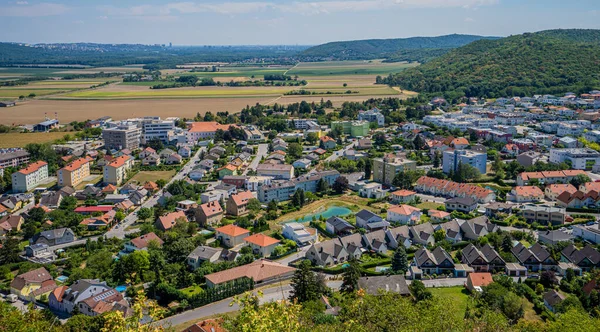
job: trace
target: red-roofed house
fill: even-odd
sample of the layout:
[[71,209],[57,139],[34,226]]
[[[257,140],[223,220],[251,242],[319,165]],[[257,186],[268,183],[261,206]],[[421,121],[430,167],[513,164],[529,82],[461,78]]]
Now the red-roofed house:
[[511,199],[516,202],[534,202],[542,200],[544,197],[544,193],[539,187],[535,186],[516,186],[511,191]]
[[275,247],[279,245],[280,241],[274,238],[268,236],[261,233],[258,233],[245,238],[244,237],[244,241],[252,248],[254,254],[258,254],[264,257],[268,257],[272,254]]
[[28,301],[32,301],[42,295],[51,293],[57,286],[49,272],[43,267],[18,275],[13,279],[10,285],[10,290],[11,294],[15,294],[21,298]]
[[100,212],[105,213],[110,211],[113,210],[113,206],[107,205],[100,205],[98,206],[83,206],[77,207],[74,211],[74,212],[86,215],[87,214],[91,214],[95,212]]
[[551,184],[546,187],[544,193],[545,191],[545,195],[548,199],[552,201],[556,200],[558,196],[564,192],[567,192],[571,194],[573,194],[578,191],[577,190],[572,184]]
[[576,176],[580,174],[587,174],[582,170],[566,170],[564,171],[556,171],[534,172],[525,172],[518,174],[516,179],[517,185],[521,186],[528,185],[530,181],[534,179],[543,184],[568,183]]
[[215,238],[220,241],[224,245],[228,247],[234,247],[240,244],[244,243],[244,239],[249,235],[250,231],[248,230],[232,224],[231,224],[215,229]]
[[510,156],[516,157],[520,152],[519,147],[515,144],[507,144],[503,147],[502,152]]
[[193,122],[188,124],[187,143],[194,144],[198,141],[207,139],[212,138],[215,136],[217,130],[221,129],[222,130],[227,131],[231,125],[222,125],[215,122]]
[[213,201],[201,205],[196,209],[197,213],[196,214],[196,221],[201,225],[212,225],[216,224],[220,222],[223,216],[223,210],[218,201]]
[[222,284],[243,278],[250,278],[254,281],[255,285],[262,285],[290,278],[292,277],[296,269],[294,268],[264,259],[260,259],[248,264],[223,271],[211,274],[205,276],[207,287],[212,288],[218,285]]
[[337,145],[335,139],[332,138],[328,136],[324,136],[320,138],[321,143],[321,147],[327,150],[331,149],[335,149],[336,145]]
[[124,245],[124,252],[129,253],[138,250],[147,250],[148,246],[151,241],[155,241],[158,246],[162,246],[164,242],[153,232],[151,232],[133,239],[132,239]]
[[463,149],[464,149],[469,146],[469,143],[467,139],[463,137],[457,137],[459,138],[455,138],[451,141],[450,146],[451,147],[458,150]]
[[222,321],[221,319],[217,320],[218,319],[209,319],[207,320],[201,321],[194,324],[186,328],[183,332],[227,332],[221,325]]
[[251,199],[255,198],[250,191],[243,191],[245,192],[240,192],[236,194],[232,194],[229,198],[226,205],[227,214],[235,216],[240,216],[245,214],[249,212],[247,206]]
[[398,206],[391,206],[387,211],[387,221],[392,222],[404,224],[409,224],[413,225],[419,222],[422,215],[422,211],[418,208],[407,205],[400,205]]
[[416,192],[408,190],[397,190],[399,191],[392,192],[391,195],[391,202],[395,204],[403,203],[407,203],[413,200],[416,196]]
[[428,210],[428,214],[432,222],[438,222],[449,221],[451,218],[451,214],[447,212],[443,211],[435,210]]
[[178,222],[188,222],[188,220],[184,212],[182,211],[176,211],[178,212],[167,213],[169,214],[159,217],[155,223],[155,227],[156,227],[164,231],[166,231],[170,229],[175,226]]
[[467,289],[468,289],[472,292],[482,292],[482,287],[487,286],[492,283],[493,283],[493,279],[491,273],[487,272],[474,272],[467,275],[467,280],[465,285]]
[[39,161],[29,165],[25,168],[13,173],[12,176],[12,188],[14,193],[18,193],[27,192],[33,189],[43,182],[47,180],[48,176],[48,164],[44,161]]
[[90,161],[85,158],[80,158],[76,160],[71,162],[63,168],[59,169],[57,173],[58,177],[58,185],[61,187],[65,186],[69,186],[74,187],[83,182],[86,177],[90,176]]

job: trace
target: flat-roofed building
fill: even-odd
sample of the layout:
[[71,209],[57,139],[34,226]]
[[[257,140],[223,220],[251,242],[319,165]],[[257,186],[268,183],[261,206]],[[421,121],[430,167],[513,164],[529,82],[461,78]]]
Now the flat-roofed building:
[[383,158],[379,158],[373,159],[373,180],[388,186],[391,185],[396,174],[409,170],[416,170],[417,163],[415,161],[404,159],[392,154],[390,154]]
[[118,150],[125,149],[134,150],[138,149],[140,145],[141,137],[142,130],[136,124],[130,123],[121,123],[115,127],[103,129],[102,134],[106,149],[114,149]]

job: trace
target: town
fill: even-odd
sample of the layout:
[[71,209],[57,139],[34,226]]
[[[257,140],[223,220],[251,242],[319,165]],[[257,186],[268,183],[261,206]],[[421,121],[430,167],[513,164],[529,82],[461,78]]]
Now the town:
[[[454,104],[438,96],[426,102],[415,98],[401,113],[381,99],[376,107],[345,106],[325,114],[326,103],[268,107],[260,105],[246,108],[238,115],[216,113],[194,119],[149,117],[115,120],[106,116],[79,124],[84,135],[70,135],[52,144],[36,144],[1,150],[0,163],[4,193],[0,199],[1,275],[5,299],[22,310],[48,309],[66,325],[75,314],[92,318],[116,311],[127,317],[134,315],[133,301],[141,295],[156,301],[166,314],[159,323],[181,326],[209,315],[193,315],[193,310],[253,289],[265,289],[264,301],[280,299],[282,294],[302,294],[297,282],[310,270],[326,278],[322,283],[335,292],[362,289],[374,296],[382,290],[413,296],[446,287],[488,300],[487,289],[496,283],[509,294],[525,294],[517,312],[500,309],[509,319],[517,320],[526,315],[549,318],[574,306],[590,311],[598,310],[600,243],[600,90],[579,95],[518,97],[489,100],[470,98]],[[60,123],[57,116],[25,128],[35,132],[56,132],[75,125]],[[340,314],[321,291],[326,315]],[[211,320],[197,324],[219,324]],[[213,310],[210,315],[227,313]]]

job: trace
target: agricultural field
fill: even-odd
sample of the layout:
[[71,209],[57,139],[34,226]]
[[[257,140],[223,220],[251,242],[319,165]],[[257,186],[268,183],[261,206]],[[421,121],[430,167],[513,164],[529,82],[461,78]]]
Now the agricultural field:
[[104,89],[97,89],[73,92],[61,96],[61,98],[92,99],[128,99],[161,98],[220,98],[218,97],[230,98],[254,96],[258,97],[265,96],[279,96],[294,89],[294,87],[228,87],[206,86],[204,87],[194,87],[163,89],[129,89],[121,87]]
[[375,60],[370,61],[343,61],[329,62],[307,63],[301,63],[288,71],[287,75],[303,77],[312,76],[329,76],[352,75],[387,75],[391,73],[396,73],[412,67],[418,66],[418,63],[407,63],[403,62],[393,63],[385,63]]
[[82,89],[86,89],[110,81],[114,81],[118,78],[101,78],[97,79],[71,80],[53,80],[35,81],[25,85],[0,87],[0,100],[15,100],[22,96],[27,98],[30,94],[34,94],[37,97],[41,97],[68,92]]
[[67,134],[73,135],[73,132],[50,132],[46,133],[8,133],[0,134],[0,148],[19,147],[23,147],[30,143],[40,143],[51,142],[55,140],[63,138]]

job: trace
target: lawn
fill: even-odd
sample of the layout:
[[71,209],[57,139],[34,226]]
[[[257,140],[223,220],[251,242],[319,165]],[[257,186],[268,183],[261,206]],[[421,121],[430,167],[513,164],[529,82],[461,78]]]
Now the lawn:
[[135,182],[139,184],[143,184],[150,181],[155,182],[160,179],[168,180],[174,176],[176,172],[175,170],[170,170],[168,171],[141,171],[132,177],[128,182],[129,183]]
[[49,132],[45,133],[10,133],[0,134],[0,148],[23,147],[30,143],[38,143],[51,142],[63,138],[67,134],[74,135],[74,132]]
[[203,293],[205,291],[198,285],[194,285],[189,287],[181,289],[181,290],[185,295],[189,297],[194,296],[194,295]]
[[428,288],[434,296],[438,296],[441,298],[449,299],[455,306],[456,311],[455,314],[458,319],[463,320],[465,314],[468,302],[470,299],[467,290],[463,287],[444,287],[440,288]]
[[415,207],[422,209],[435,210],[439,207],[442,206],[444,206],[444,204],[433,202],[423,202],[419,204]]

